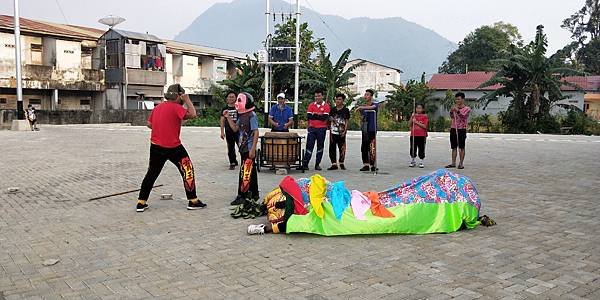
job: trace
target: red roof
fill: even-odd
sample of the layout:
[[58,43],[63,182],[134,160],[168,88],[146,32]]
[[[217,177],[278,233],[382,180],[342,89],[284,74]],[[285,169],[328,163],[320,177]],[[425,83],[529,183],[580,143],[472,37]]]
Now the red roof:
[[[85,40],[96,40],[105,32],[99,29],[70,25],[58,24],[42,21],[37,21],[24,18],[20,18],[20,26],[22,32],[43,34],[68,37]],[[0,29],[7,29],[13,31],[14,29],[14,16],[0,15]]]
[[[464,91],[475,90],[482,90],[484,91],[495,90],[501,87],[501,85],[497,85],[486,87],[479,89],[478,87],[490,79],[495,75],[495,72],[472,71],[465,74],[434,74],[428,83],[428,85],[431,89],[438,90],[460,90]],[[571,76],[563,78],[563,81],[569,82],[577,85],[586,91],[596,91],[600,90],[600,76]],[[574,91],[577,89],[571,86],[563,85],[560,90],[567,91]]]
[[491,72],[474,71],[463,74],[434,74],[428,83],[429,87],[436,90],[461,90],[465,91],[470,90],[495,90],[501,86],[499,85],[479,89],[478,87],[483,83],[487,81],[493,77],[495,73]]

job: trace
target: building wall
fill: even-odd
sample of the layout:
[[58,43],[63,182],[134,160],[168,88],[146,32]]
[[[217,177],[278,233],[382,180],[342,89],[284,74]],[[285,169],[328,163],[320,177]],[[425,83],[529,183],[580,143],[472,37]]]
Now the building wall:
[[180,84],[185,88],[192,88],[197,86],[200,79],[199,58],[195,56],[183,55],[182,58],[182,78]]
[[56,40],[56,69],[81,69],[81,43],[72,41],[60,40]]
[[[4,33],[0,32],[0,78],[7,78],[16,77],[15,45],[14,34]],[[23,65],[41,65],[43,60],[42,57],[42,51],[32,50],[33,49],[32,45],[39,46],[34,48],[41,49],[42,43],[42,38],[33,36],[21,35],[21,56]]]
[[388,83],[401,84],[401,79],[400,72],[394,69],[375,64],[366,61],[362,66],[356,68],[353,72],[356,76],[349,80],[354,84],[350,86],[350,90],[355,93],[361,94],[367,89],[373,89],[380,91],[388,92],[395,89]]
[[[485,114],[494,116],[498,115],[499,112],[507,110],[512,98],[508,97],[499,97],[497,101],[491,101],[485,108],[476,101],[484,95],[484,91],[463,91],[466,97],[467,103],[472,109],[471,116],[476,116]],[[570,98],[557,102],[557,104],[567,104],[572,105],[582,110],[584,105],[584,93],[575,91],[566,91],[562,93]],[[432,99],[444,99],[446,95],[446,91],[440,91],[434,91],[431,96]],[[439,107],[437,111],[434,113],[434,117],[443,116],[449,116],[449,112],[443,108]],[[558,107],[554,107],[552,113],[559,114],[563,114],[567,111]]]
[[214,58],[212,57],[206,56],[202,56],[201,59],[201,78],[203,79],[214,80]]

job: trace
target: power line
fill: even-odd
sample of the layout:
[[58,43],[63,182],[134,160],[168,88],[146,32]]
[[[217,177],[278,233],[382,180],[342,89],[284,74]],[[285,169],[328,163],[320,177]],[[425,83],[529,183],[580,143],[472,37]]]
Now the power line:
[[350,49],[350,48],[336,33],[325,21],[321,16],[314,8],[309,1],[310,0],[306,0],[306,2],[311,9],[315,12],[318,17],[325,26],[334,36],[345,48]]
[[64,19],[66,24],[70,24],[59,2],[59,0],[55,0],[55,2],[57,5],[59,9],[59,10],[62,15]]

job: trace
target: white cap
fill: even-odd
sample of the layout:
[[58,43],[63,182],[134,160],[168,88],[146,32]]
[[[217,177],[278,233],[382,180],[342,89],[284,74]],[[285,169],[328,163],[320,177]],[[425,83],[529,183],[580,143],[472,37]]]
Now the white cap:
[[281,98],[285,99],[286,97],[284,93],[279,93],[277,96],[278,99]]

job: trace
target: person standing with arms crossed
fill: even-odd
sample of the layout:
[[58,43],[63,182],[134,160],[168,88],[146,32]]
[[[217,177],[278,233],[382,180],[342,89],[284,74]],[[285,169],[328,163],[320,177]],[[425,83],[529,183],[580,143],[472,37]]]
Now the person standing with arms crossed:
[[160,104],[153,109],[147,122],[147,127],[151,129],[151,140],[149,166],[146,174],[142,182],[137,204],[136,211],[141,212],[145,211],[149,206],[147,203],[151,190],[163,167],[167,160],[173,163],[178,169],[182,177],[188,202],[187,210],[194,210],[206,207],[206,205],[198,199],[196,194],[195,175],[192,162],[185,148],[181,143],[180,136],[182,121],[186,119],[192,119],[197,117],[196,111],[188,95],[185,94],[185,90],[178,84],[170,85],[164,96],[167,101]]
[[457,169],[464,169],[465,147],[467,132],[469,114],[472,109],[464,104],[465,94],[460,92],[455,95],[455,103],[450,110],[451,123],[450,136],[450,143],[452,151],[452,163],[445,168],[452,168],[456,167],[457,149],[458,147],[458,152],[460,159]]
[[323,101],[323,91],[319,89],[315,91],[314,96],[315,101],[309,104],[307,109],[308,131],[307,136],[306,149],[303,164],[299,169],[308,170],[308,165],[311,159],[315,143],[317,143],[317,151],[315,165],[315,170],[319,171],[322,170],[320,163],[322,159],[324,148],[324,143],[327,131],[330,109],[329,104]]
[[378,103],[374,103],[373,100],[374,91],[371,89],[367,89],[364,94],[364,98],[366,102],[364,106],[359,106],[355,109],[361,112],[362,118],[361,129],[362,135],[361,150],[363,166],[359,171],[369,171],[376,172],[377,170],[375,165],[376,161],[376,144],[377,123]]
[[221,131],[220,136],[222,140],[226,140],[228,157],[230,165],[229,169],[233,171],[238,164],[235,147],[237,143],[238,138],[238,134],[234,132],[230,125],[225,116],[225,112],[231,116],[234,122],[237,122],[238,115],[235,107],[236,99],[236,94],[232,91],[228,91],[226,100],[227,104],[221,111],[220,122],[220,127]]

